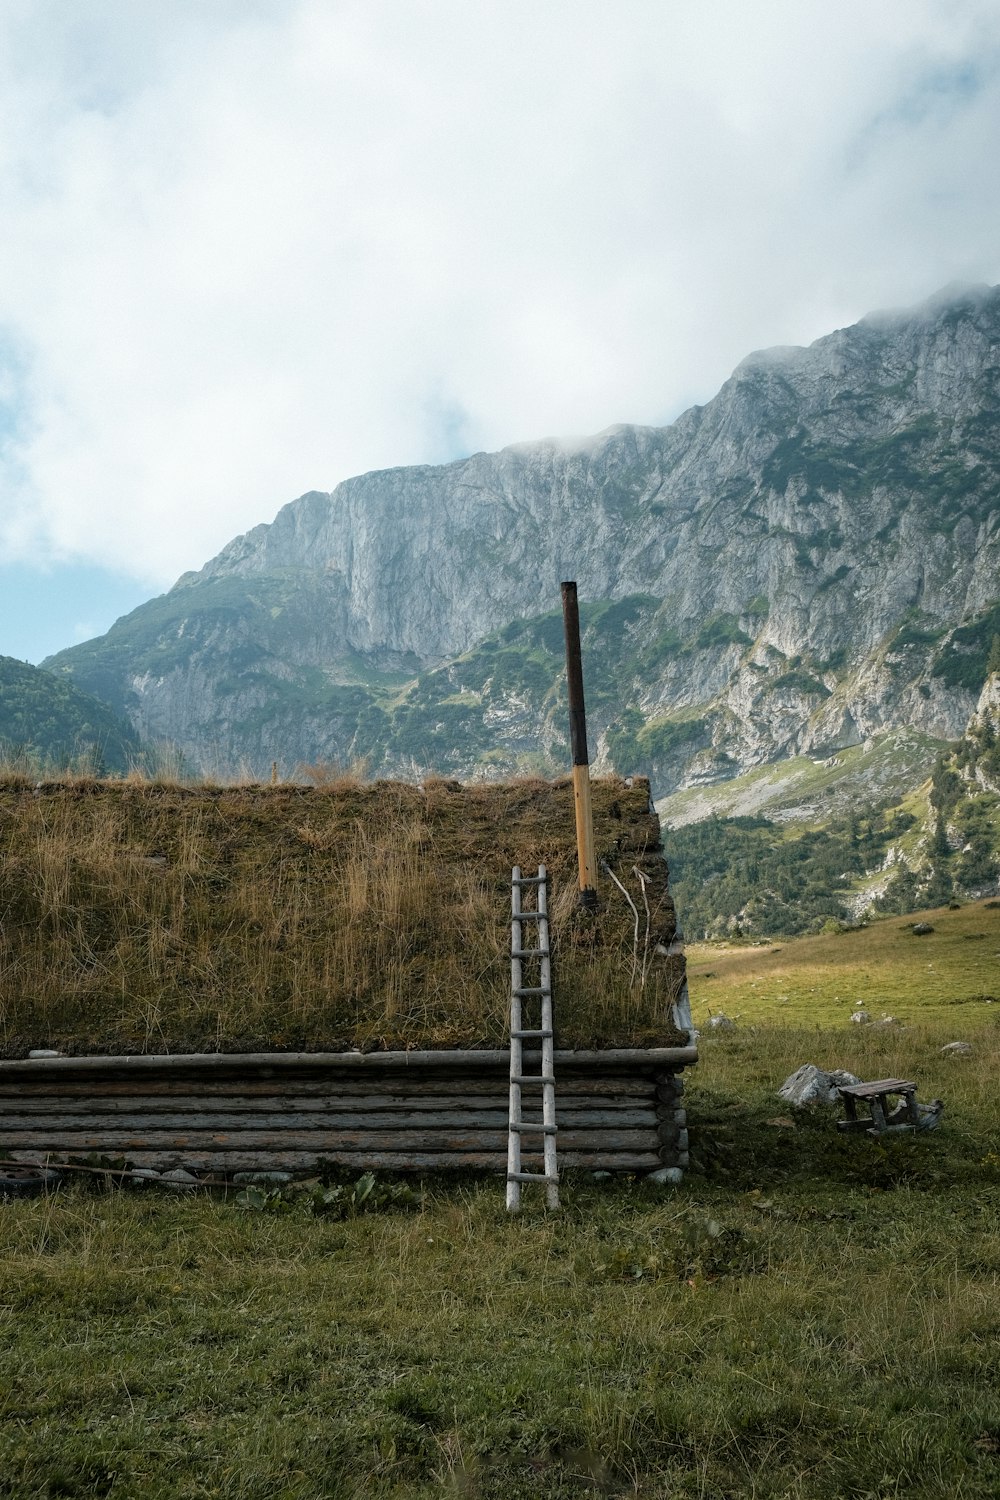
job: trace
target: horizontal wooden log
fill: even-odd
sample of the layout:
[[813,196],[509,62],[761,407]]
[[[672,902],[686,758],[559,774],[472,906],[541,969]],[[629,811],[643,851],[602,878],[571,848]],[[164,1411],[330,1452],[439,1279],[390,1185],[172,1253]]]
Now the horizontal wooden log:
[[[409,1078],[394,1075],[384,1081],[372,1076],[361,1080],[337,1078],[315,1079],[294,1077],[264,1080],[232,1078],[191,1079],[162,1077],[82,1079],[78,1077],[35,1077],[24,1074],[13,1077],[3,1073],[0,1063],[0,1100],[55,1097],[84,1099],[120,1097],[168,1098],[176,1095],[203,1098],[335,1097],[352,1098],[377,1094],[400,1098],[424,1099],[456,1095],[506,1095],[509,1078],[509,1064],[493,1078],[413,1076]],[[596,1077],[556,1076],[560,1092],[574,1095],[653,1099],[656,1091],[651,1077]]]
[[[276,1140],[291,1131],[314,1130],[325,1131],[423,1129],[483,1129],[506,1130],[508,1123],[507,1101],[500,1109],[462,1108],[447,1110],[379,1110],[367,1112],[295,1111],[250,1114],[205,1108],[182,1112],[147,1112],[140,1103],[140,1112],[109,1115],[106,1120],[92,1110],[69,1113],[55,1106],[49,1113],[0,1114],[0,1141],[12,1132],[59,1133],[83,1130],[96,1135],[103,1131],[139,1133],[147,1131],[185,1133],[193,1130],[273,1132]],[[580,1110],[569,1110],[557,1099],[556,1117],[562,1134],[568,1128],[657,1129],[658,1122],[655,1110],[605,1110],[593,1107]],[[526,1117],[540,1113],[539,1109],[525,1108]]]
[[[279,1143],[276,1131],[191,1129],[183,1132],[121,1129],[93,1131],[90,1127],[76,1130],[5,1129],[0,1145],[4,1151],[31,1148],[80,1154],[120,1154],[142,1149],[195,1150],[199,1147],[234,1150],[264,1150]],[[507,1149],[507,1129],[485,1129],[437,1130],[430,1127],[419,1129],[281,1131],[280,1146],[314,1151],[319,1157],[338,1150],[454,1151]],[[559,1131],[558,1149],[657,1150],[658,1140],[655,1129],[578,1129]]]
[[[308,1171],[324,1161],[385,1170],[438,1170],[475,1166],[503,1172],[506,1161],[509,1053],[461,1052],[310,1054],[202,1054],[173,1057],[61,1058],[0,1063],[0,1149],[19,1155],[125,1156],[135,1164],[264,1169],[295,1163],[293,1170]],[[651,1170],[672,1158],[678,1137],[673,1071],[696,1060],[694,1048],[556,1052],[558,1150],[560,1165],[623,1170]],[[540,1092],[523,1088],[527,1118],[540,1115]],[[535,1159],[534,1140],[524,1142],[526,1162]]]
[[[434,1072],[445,1075],[503,1071],[510,1065],[507,1050],[417,1050],[398,1052],[199,1054],[68,1057],[0,1061],[0,1086],[6,1077],[49,1075],[53,1077],[151,1075],[208,1077],[234,1073],[267,1078],[291,1073],[333,1076],[342,1073],[348,1076],[386,1072]],[[555,1065],[557,1076],[569,1077],[575,1072],[611,1074],[617,1070],[627,1073],[640,1066],[655,1072],[691,1065],[698,1059],[695,1046],[662,1048],[624,1048],[597,1050],[556,1050]]]
[[[214,1094],[162,1095],[138,1093],[133,1089],[128,1095],[75,1095],[67,1097],[60,1092],[11,1097],[0,1094],[0,1131],[8,1118],[61,1114],[118,1115],[146,1114],[225,1113],[291,1114],[416,1111],[436,1114],[443,1110],[502,1110],[506,1116],[509,1103],[509,1091],[476,1094],[426,1095],[416,1093],[325,1095],[247,1096]],[[600,1109],[626,1114],[637,1109],[654,1110],[653,1099],[634,1094],[619,1098],[563,1092],[557,1088],[557,1104],[561,1113]],[[531,1108],[540,1091],[521,1090],[525,1108]]]
[[[319,1153],[312,1151],[273,1152],[167,1151],[136,1150],[127,1153],[131,1165],[149,1167],[182,1166],[191,1171],[232,1172],[246,1170],[284,1170],[307,1173],[329,1163],[355,1171],[380,1170],[398,1173],[483,1169],[493,1172],[506,1172],[507,1158],[506,1148],[502,1151],[465,1150],[446,1153],[341,1150]],[[658,1152],[627,1150],[617,1152],[573,1149],[560,1154],[560,1168],[602,1170],[622,1172],[651,1171],[664,1165]],[[34,1150],[17,1150],[10,1157],[28,1163],[58,1165],[57,1153]]]

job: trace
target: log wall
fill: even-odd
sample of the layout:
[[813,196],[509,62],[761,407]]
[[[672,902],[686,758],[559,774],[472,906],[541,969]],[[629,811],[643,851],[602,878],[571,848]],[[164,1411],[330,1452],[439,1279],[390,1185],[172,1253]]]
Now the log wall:
[[[506,1172],[509,1053],[503,1052],[413,1052],[380,1053],[66,1057],[0,1062],[0,1157],[18,1161],[79,1160],[95,1154],[162,1170],[176,1167],[220,1173],[275,1169],[309,1173],[329,1166],[409,1172],[469,1168]],[[695,1047],[555,1053],[557,1144],[560,1167],[635,1172],[687,1166],[687,1136],[680,1071],[697,1059]],[[525,1141],[524,1164],[530,1171],[537,1160]],[[525,1115],[535,1118],[525,1090]]]

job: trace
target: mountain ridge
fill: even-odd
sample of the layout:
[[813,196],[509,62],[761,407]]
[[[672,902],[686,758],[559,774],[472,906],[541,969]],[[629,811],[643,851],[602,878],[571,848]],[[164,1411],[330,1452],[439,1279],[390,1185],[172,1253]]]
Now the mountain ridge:
[[598,763],[652,772],[658,796],[724,779],[791,754],[825,756],[907,725],[934,741],[959,738],[973,711],[1000,598],[1000,288],[948,289],[910,310],[875,313],[812,344],[753,352],[710,400],[662,428],[617,424],[584,441],[522,443],[437,466],[396,468],[348,479],[330,493],[308,491],[95,641],[63,652],[43,664],[116,703],[145,737],[173,741],[193,764],[226,767],[367,756],[375,769],[481,774],[558,767],[564,740],[560,645],[551,625],[561,577],[575,577],[591,614],[584,661]]

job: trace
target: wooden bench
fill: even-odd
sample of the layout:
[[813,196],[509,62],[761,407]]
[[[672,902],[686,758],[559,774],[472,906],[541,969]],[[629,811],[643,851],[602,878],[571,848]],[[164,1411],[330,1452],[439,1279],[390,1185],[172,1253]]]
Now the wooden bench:
[[[909,1132],[921,1128],[921,1118],[916,1099],[916,1084],[911,1081],[889,1078],[870,1082],[840,1086],[839,1091],[847,1112],[847,1118],[838,1122],[838,1129],[845,1131],[864,1131],[875,1136],[891,1133]],[[858,1102],[868,1103],[871,1120],[858,1116]],[[898,1096],[899,1102],[891,1112],[886,1101],[892,1096]]]

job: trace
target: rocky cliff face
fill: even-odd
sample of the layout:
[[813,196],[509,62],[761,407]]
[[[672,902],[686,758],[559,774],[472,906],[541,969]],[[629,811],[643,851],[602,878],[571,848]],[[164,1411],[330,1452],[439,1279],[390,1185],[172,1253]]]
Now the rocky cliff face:
[[875,315],[804,348],[775,349],[748,356],[713,400],[663,429],[618,427],[583,442],[525,444],[444,466],[397,469],[350,479],[330,494],[309,493],[227,547],[201,571],[120,622],[103,639],[63,652],[46,664],[123,709],[144,735],[173,740],[193,762],[226,767],[368,755],[377,766],[448,770],[562,764],[558,581],[575,576],[585,602],[585,671],[597,758],[622,770],[649,768],[658,792],[722,779],[791,753],[823,756],[904,725],[934,740],[958,737],[975,705],[992,636],[1000,624],[1000,287],[956,290],[906,313]]

